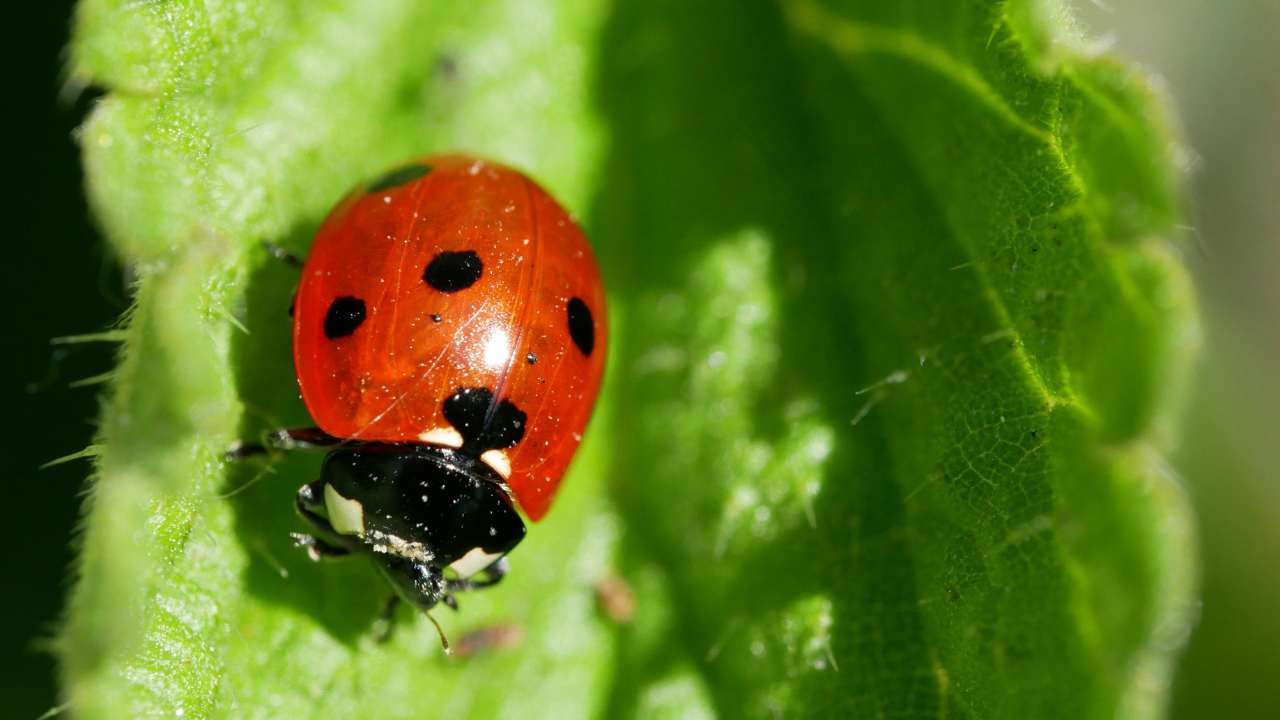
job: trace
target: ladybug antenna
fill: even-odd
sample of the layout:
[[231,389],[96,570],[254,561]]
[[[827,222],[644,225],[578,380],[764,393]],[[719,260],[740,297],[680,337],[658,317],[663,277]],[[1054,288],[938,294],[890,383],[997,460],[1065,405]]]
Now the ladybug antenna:
[[438,622],[430,613],[424,612],[423,614],[428,618],[435,628],[440,639],[442,648],[446,655],[451,655],[452,653],[451,647],[447,638],[442,628]]

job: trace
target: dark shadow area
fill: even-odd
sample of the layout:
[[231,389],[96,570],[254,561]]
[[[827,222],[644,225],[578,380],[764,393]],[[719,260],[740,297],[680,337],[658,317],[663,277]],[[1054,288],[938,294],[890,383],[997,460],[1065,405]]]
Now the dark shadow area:
[[[313,617],[338,639],[350,644],[369,631],[387,595],[369,590],[386,586],[365,558],[355,557],[315,563],[301,549],[294,547],[289,532],[307,532],[307,528],[294,509],[296,489],[316,478],[324,453],[318,450],[250,459],[231,465],[224,488],[236,513],[236,533],[251,560],[244,576],[247,591],[267,603],[288,606]],[[242,321],[249,332],[234,335],[232,363],[236,373],[237,393],[246,406],[240,436],[248,441],[262,438],[265,432],[283,427],[311,426],[312,422],[300,398],[292,361],[290,307],[300,271],[262,251],[247,283]],[[271,241],[302,257],[310,244],[315,227],[307,225]]]
[[[828,593],[834,622],[832,648],[844,674],[809,672],[792,697],[814,699],[791,704],[815,715],[844,709],[836,698],[849,695],[850,673],[888,674],[928,667],[927,661],[889,646],[923,633],[915,613],[900,608],[917,602],[899,487],[885,469],[893,464],[875,412],[852,425],[867,398],[849,390],[879,379],[866,363],[847,285],[847,275],[861,250],[857,237],[835,232],[830,215],[834,191],[808,114],[795,52],[774,3],[754,2],[621,3],[607,23],[600,47],[602,69],[596,94],[612,140],[589,225],[612,289],[627,313],[616,372],[615,498],[628,522],[623,574],[653,562],[668,570],[675,609],[669,642],[644,657],[624,630],[607,717],[628,717],[645,689],[673,666],[669,656],[678,646],[706,678],[718,715],[742,718],[756,712],[752,690],[779,682],[781,647],[754,655],[750,638],[734,629],[740,620],[762,621],[813,594]],[[676,506],[693,505],[698,535],[718,525],[721,496],[700,490],[699,479],[662,477],[653,459],[665,451],[639,421],[663,401],[681,400],[685,371],[663,377],[637,372],[637,359],[653,346],[676,342],[659,323],[647,323],[643,308],[670,293],[680,294],[713,242],[750,229],[759,229],[770,240],[772,271],[778,294],[781,355],[769,389],[755,401],[753,434],[774,444],[788,432],[787,405],[798,399],[815,400],[820,421],[836,434],[814,505],[815,524],[788,528],[750,557],[704,561],[734,568],[731,583],[718,587],[693,570],[681,529],[658,522]],[[881,648],[896,654],[880,668],[858,668],[851,659],[869,656],[864,630],[877,632]],[[918,711],[927,714],[935,704],[931,681],[920,683]],[[860,167],[851,171],[868,178],[875,170]],[[707,451],[698,462],[715,462]]]
[[6,249],[0,279],[6,301],[5,326],[0,336],[3,416],[0,461],[11,512],[6,527],[8,539],[0,553],[8,589],[0,603],[0,692],[5,700],[5,717],[35,718],[57,705],[57,659],[47,643],[56,633],[69,586],[73,536],[90,463],[82,460],[40,470],[39,465],[86,448],[94,436],[101,377],[114,366],[114,343],[51,345],[51,338],[99,332],[111,326],[128,306],[121,274],[89,220],[73,132],[99,95],[91,88],[75,93],[65,91],[63,69],[72,3],[68,0],[17,5],[9,17],[16,31],[3,48],[8,67],[18,69],[7,80],[8,111],[3,118],[10,178],[5,191]]

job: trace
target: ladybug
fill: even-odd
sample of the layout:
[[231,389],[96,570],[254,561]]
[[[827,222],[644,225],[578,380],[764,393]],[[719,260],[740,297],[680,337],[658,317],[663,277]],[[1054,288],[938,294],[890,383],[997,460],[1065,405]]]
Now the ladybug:
[[[508,570],[507,555],[526,535],[521,513],[534,522],[545,516],[588,422],[602,378],[607,336],[604,290],[590,244],[568,213],[539,186],[516,170],[467,156],[427,156],[388,172],[342,200],[322,224],[303,266],[293,308],[293,359],[302,398],[317,427],[278,431],[270,437],[274,448],[330,447],[317,480],[299,488],[296,510],[313,527],[312,534],[293,536],[315,559],[358,553],[372,558],[399,598],[426,612],[442,602],[456,609],[455,593],[497,583]],[[266,448],[243,446],[239,456]]]

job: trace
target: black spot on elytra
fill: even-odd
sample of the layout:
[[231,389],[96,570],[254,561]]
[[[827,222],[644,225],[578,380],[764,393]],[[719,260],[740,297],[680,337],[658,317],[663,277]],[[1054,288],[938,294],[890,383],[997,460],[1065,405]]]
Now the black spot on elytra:
[[430,314],[430,318],[432,322],[437,323],[442,322],[443,317],[439,314]]
[[574,343],[584,355],[590,356],[594,348],[594,325],[591,312],[585,302],[579,298],[575,297],[569,301],[567,308],[568,330]]
[[530,352],[526,356],[526,362],[531,365],[536,364],[538,359],[535,353]]
[[326,337],[334,339],[351,335],[363,322],[366,316],[366,309],[364,301],[356,297],[344,296],[334,300],[327,311],[323,327]]
[[509,401],[503,400],[495,406],[493,393],[487,387],[458,388],[444,403],[443,411],[446,419],[464,438],[462,452],[478,456],[489,449],[504,449],[512,447],[521,440],[525,432],[526,414]]
[[423,177],[431,171],[432,167],[426,164],[414,163],[397,168],[390,171],[370,182],[366,187],[366,191],[370,193],[381,192]]
[[483,264],[475,251],[446,251],[438,254],[426,267],[423,274],[423,280],[435,290],[446,293],[458,292],[469,287],[479,280],[483,271]]

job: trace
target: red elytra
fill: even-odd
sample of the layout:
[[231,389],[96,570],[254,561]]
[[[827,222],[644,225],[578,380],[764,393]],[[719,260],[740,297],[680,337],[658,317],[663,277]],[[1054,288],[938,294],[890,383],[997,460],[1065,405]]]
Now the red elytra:
[[463,156],[428,156],[395,171],[342,201],[322,224],[304,266],[295,304],[293,334],[295,367],[304,402],[318,426],[330,435],[353,440],[410,442],[459,447],[463,440],[444,415],[444,402],[462,388],[484,388],[493,394],[487,422],[503,400],[524,413],[521,438],[506,450],[485,452],[480,458],[505,478],[518,504],[532,521],[544,517],[588,422],[602,378],[607,338],[605,297],[597,265],[585,236],[565,210],[529,178],[503,165]]

